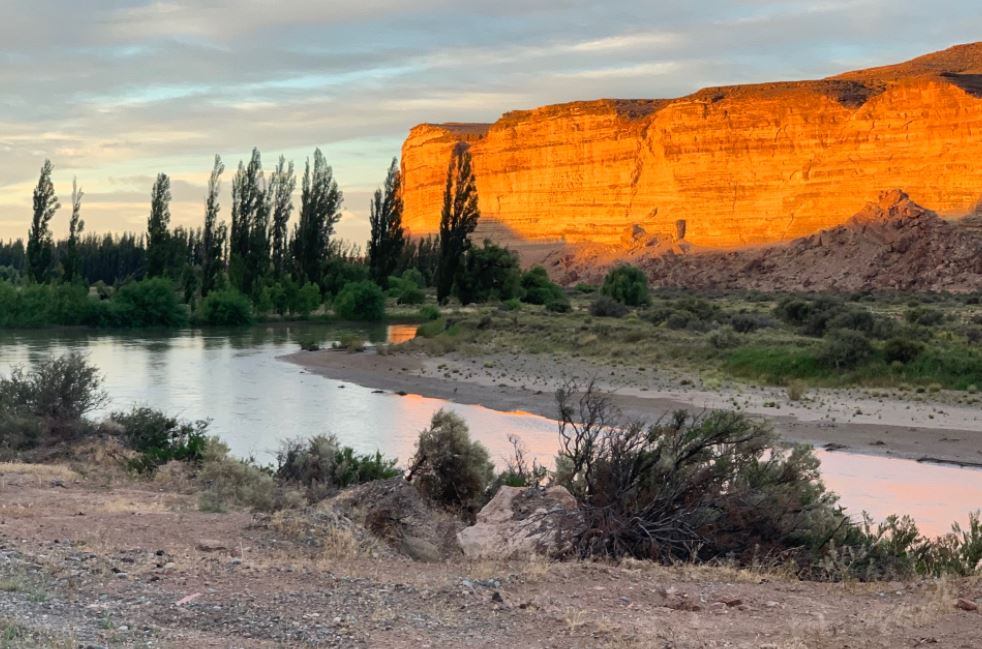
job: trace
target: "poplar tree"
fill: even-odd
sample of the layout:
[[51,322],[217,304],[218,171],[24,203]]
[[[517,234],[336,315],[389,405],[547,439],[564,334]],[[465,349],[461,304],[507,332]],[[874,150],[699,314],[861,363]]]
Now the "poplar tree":
[[401,175],[396,159],[392,160],[383,189],[376,190],[370,208],[371,238],[368,245],[369,265],[370,274],[373,280],[384,288],[387,284],[388,277],[394,273],[400,263],[405,243],[405,236],[402,224],[403,201],[401,191]]
[[147,276],[154,277],[165,275],[170,257],[169,235],[170,213],[169,205],[171,198],[170,179],[165,173],[159,173],[151,191],[151,207],[147,229]]
[[50,229],[50,222],[60,205],[56,196],[51,178],[53,167],[50,160],[45,160],[42,166],[38,182],[33,193],[33,217],[28,237],[27,252],[28,268],[30,278],[39,283],[46,281],[50,275],[53,256],[54,245]]
[[203,297],[217,287],[220,280],[222,269],[223,252],[227,236],[227,229],[225,224],[218,221],[220,208],[219,197],[221,185],[220,179],[225,167],[220,157],[216,154],[208,185],[204,226],[202,236],[202,277],[201,292]]
[[243,293],[251,294],[256,278],[262,274],[256,265],[262,253],[256,250],[256,246],[262,246],[264,241],[269,241],[264,232],[260,237],[261,221],[268,220],[265,216],[266,203],[265,194],[265,181],[262,169],[261,155],[258,149],[254,148],[248,164],[240,163],[232,184],[232,219],[229,252],[229,274],[233,285]]
[[343,196],[333,176],[333,172],[319,148],[314,150],[313,165],[307,160],[302,182],[301,205],[299,220],[294,232],[293,246],[298,279],[301,283],[310,282],[320,283],[328,255],[328,246],[336,224],[340,218]]
[[470,235],[475,229],[480,216],[476,183],[472,170],[471,155],[467,144],[462,142],[454,147],[448,169],[442,207],[440,229],[440,246],[436,282],[438,300],[443,303],[451,294],[455,277],[464,254],[470,248]]
[[84,221],[80,218],[81,203],[84,193],[78,186],[77,178],[73,178],[73,183],[71,199],[72,203],[72,213],[69,225],[69,234],[66,246],[66,256],[64,264],[64,281],[70,283],[76,280],[80,275],[80,265],[78,249],[79,240],[84,230]]
[[272,175],[269,189],[272,205],[272,262],[274,274],[277,278],[281,278],[286,268],[286,261],[288,254],[288,223],[293,209],[292,196],[296,186],[296,181],[293,162],[287,163],[282,155]]

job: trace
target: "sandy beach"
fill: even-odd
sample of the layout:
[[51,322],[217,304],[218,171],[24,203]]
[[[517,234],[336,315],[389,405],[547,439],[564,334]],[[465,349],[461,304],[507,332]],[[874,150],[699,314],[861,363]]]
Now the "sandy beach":
[[594,378],[600,388],[613,392],[615,403],[627,417],[653,420],[675,409],[738,409],[770,420],[784,439],[838,450],[982,467],[982,408],[957,403],[943,395],[915,394],[900,395],[883,391],[856,389],[812,389],[799,401],[790,401],[785,389],[735,385],[709,389],[692,380],[683,386],[675,374],[650,370],[600,367],[583,360],[503,353],[476,357],[452,355],[434,357],[405,353],[378,354],[371,350],[361,353],[323,350],[290,354],[280,358],[328,378],[393,392],[403,392],[506,411],[524,411],[548,417],[555,416],[554,391],[568,379],[583,383]]

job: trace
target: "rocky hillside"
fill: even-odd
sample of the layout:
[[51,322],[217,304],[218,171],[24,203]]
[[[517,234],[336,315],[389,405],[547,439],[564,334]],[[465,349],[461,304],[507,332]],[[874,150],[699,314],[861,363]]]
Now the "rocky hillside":
[[642,230],[651,245],[669,246],[681,236],[696,247],[735,248],[788,241],[839,225],[884,190],[902,186],[918,204],[944,216],[962,216],[974,210],[982,193],[982,43],[959,46],[898,65],[859,71],[821,80],[709,88],[675,100],[604,100],[557,105],[506,114],[494,124],[425,124],[413,128],[403,147],[405,222],[415,236],[436,231],[450,148],[459,140],[471,143],[483,215],[483,233],[515,246],[589,242],[621,247],[634,245],[634,231]]
[[845,223],[787,243],[735,251],[697,251],[683,243],[667,248],[638,247],[620,255],[605,246],[588,245],[552,255],[547,262],[552,272],[567,283],[585,280],[597,281],[611,264],[625,256],[645,269],[655,285],[708,289],[755,289],[768,291],[831,290],[856,291],[865,289],[924,291],[982,291],[982,225],[978,216],[950,222],[914,202],[901,190],[885,191]]

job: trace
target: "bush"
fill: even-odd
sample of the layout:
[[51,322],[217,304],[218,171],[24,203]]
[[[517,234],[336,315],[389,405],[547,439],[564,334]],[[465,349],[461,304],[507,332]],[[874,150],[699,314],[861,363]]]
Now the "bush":
[[233,507],[243,507],[262,512],[271,512],[280,509],[299,506],[302,500],[296,493],[278,486],[270,472],[260,468],[251,463],[229,457],[227,445],[216,438],[208,438],[205,446],[201,468],[197,475],[198,480],[205,485],[199,496],[199,510],[211,512],[223,512]]
[[740,336],[736,333],[732,327],[726,326],[718,329],[710,334],[709,341],[712,346],[717,349],[728,349],[739,346],[741,342]]
[[486,240],[481,247],[475,247],[468,250],[461,263],[456,276],[454,290],[462,304],[479,303],[497,300],[508,300],[519,296],[521,276],[517,254],[509,249],[495,245]]
[[88,363],[82,355],[73,352],[60,357],[36,362],[30,370],[15,368],[8,378],[0,378],[0,444],[7,446],[31,446],[65,440],[88,428],[82,424],[84,416],[104,404],[107,396],[100,390],[101,378],[97,369]]
[[522,301],[531,304],[546,305],[551,302],[566,301],[565,293],[559,286],[550,280],[546,271],[542,266],[534,266],[521,275],[521,287],[523,291]]
[[177,327],[186,325],[188,320],[186,308],[180,301],[173,285],[169,280],[162,278],[152,278],[123,285],[112,298],[110,316],[112,325],[124,327]]
[[905,315],[906,319],[909,323],[924,326],[937,326],[944,322],[945,316],[943,312],[937,309],[926,307],[917,307],[907,311]]
[[306,318],[322,304],[322,296],[320,288],[312,282],[308,282],[297,291],[294,300],[290,310],[298,314],[303,318]]
[[559,298],[552,299],[545,304],[545,309],[548,311],[558,313],[567,313],[571,311],[572,307],[565,295]]
[[341,319],[359,321],[378,321],[383,319],[385,315],[385,295],[377,285],[369,281],[361,281],[347,284],[336,297],[333,306],[335,312]]
[[604,280],[601,290],[602,294],[628,306],[642,306],[649,303],[649,294],[647,278],[641,270],[633,266],[624,264],[616,267],[608,273]]
[[131,468],[141,472],[151,472],[161,465],[174,460],[198,464],[202,460],[207,438],[206,433],[208,425],[207,421],[186,422],[147,407],[136,407],[126,413],[113,413],[109,418],[121,427],[121,433],[126,446],[141,455],[130,462]]
[[428,305],[420,308],[418,313],[420,318],[425,321],[432,321],[437,320],[442,316],[439,308],[433,305]]
[[861,332],[845,329],[831,332],[826,339],[818,359],[829,367],[840,370],[854,368],[871,358],[873,354],[873,348],[868,339]]
[[425,303],[425,294],[421,289],[414,287],[405,288],[400,292],[397,298],[397,303],[401,305],[417,305]]
[[249,299],[241,293],[233,289],[211,291],[201,302],[196,315],[199,322],[206,325],[223,326],[239,326],[251,324],[253,320],[252,308]]
[[379,452],[366,455],[357,454],[349,447],[341,447],[334,435],[318,435],[307,439],[290,440],[284,444],[277,456],[276,477],[281,480],[302,486],[307,490],[309,499],[313,501],[320,499],[339,489],[361,483],[392,478],[402,474],[395,466],[396,461],[383,458]]
[[924,350],[924,345],[916,341],[903,338],[894,338],[887,341],[884,346],[884,358],[887,363],[891,363],[898,362],[902,364],[906,364],[911,362],[917,358]]
[[625,316],[628,311],[627,307],[622,303],[608,296],[604,295],[599,297],[591,303],[590,308],[591,315],[599,317],[611,317],[620,318]]
[[401,278],[404,282],[410,283],[418,288],[424,288],[426,284],[423,274],[417,268],[409,268],[402,273]]
[[570,383],[557,392],[561,448],[556,477],[579,500],[584,520],[573,541],[581,556],[630,557],[670,561],[729,557],[744,564],[763,557],[794,556],[807,566],[825,543],[850,523],[820,483],[817,458],[807,446],[784,447],[769,426],[738,412],[717,412],[696,416],[682,411],[651,425],[625,420],[613,407],[608,396],[597,392],[592,384],[582,391]]
[[420,434],[415,454],[410,465],[409,480],[419,488],[422,493],[435,502],[444,506],[473,511],[480,506],[485,492],[493,478],[493,468],[487,449],[477,441],[471,441],[466,423],[454,412],[439,410],[432,418],[430,427]]
[[800,328],[801,333],[812,336],[823,336],[828,329],[831,320],[845,311],[845,307],[839,299],[824,296],[812,299],[794,297],[783,299],[775,308],[775,315],[785,322],[789,324]]
[[772,326],[773,321],[766,317],[757,314],[739,313],[731,316],[730,321],[730,325],[736,332],[745,334],[754,332],[759,329],[766,328]]

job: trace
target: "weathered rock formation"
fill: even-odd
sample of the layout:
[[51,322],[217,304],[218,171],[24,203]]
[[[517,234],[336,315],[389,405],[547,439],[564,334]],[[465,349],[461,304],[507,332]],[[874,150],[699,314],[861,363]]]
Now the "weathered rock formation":
[[[753,289],[767,291],[849,291],[880,290],[972,292],[982,290],[982,218],[975,216],[957,221],[947,220],[913,202],[907,194],[899,190],[885,191],[843,224],[786,243],[741,250],[692,252],[667,250],[660,254],[653,250],[627,251],[621,257],[643,268],[655,285],[696,289]],[[598,281],[617,259],[605,246],[582,245],[552,254],[546,262],[552,274],[565,283],[580,281]]]
[[402,149],[406,225],[414,236],[436,232],[450,150],[457,141],[470,142],[483,217],[482,232],[510,244],[592,242],[624,248],[686,244],[697,247],[730,248],[786,241],[840,224],[882,191],[900,186],[918,203],[945,216],[969,214],[982,196],[982,43],[959,46],[899,65],[860,71],[822,80],[711,88],[674,100],[605,100],[571,103],[506,114],[494,124],[425,124],[413,128]]

